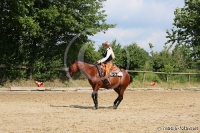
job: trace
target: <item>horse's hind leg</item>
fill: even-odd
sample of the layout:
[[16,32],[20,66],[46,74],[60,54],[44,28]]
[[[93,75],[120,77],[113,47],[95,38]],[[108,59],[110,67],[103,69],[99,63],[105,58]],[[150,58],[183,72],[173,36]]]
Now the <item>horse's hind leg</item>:
[[118,87],[114,89],[115,91],[118,95],[118,96],[114,102],[114,106],[115,106],[119,99],[120,88]]
[[118,97],[117,98],[114,102],[113,109],[117,109],[117,108],[122,100],[123,100],[124,89],[119,87],[118,87],[114,89],[117,94],[118,92]]

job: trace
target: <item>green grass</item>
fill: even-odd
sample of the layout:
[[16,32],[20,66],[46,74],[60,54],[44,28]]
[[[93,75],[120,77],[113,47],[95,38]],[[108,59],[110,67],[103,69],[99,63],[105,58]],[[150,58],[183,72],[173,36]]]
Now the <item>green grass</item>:
[[[152,87],[151,82],[147,81],[143,82],[139,80],[133,80],[133,82],[127,87],[132,88],[157,88],[174,89],[174,88],[177,89],[195,87],[200,87],[200,83],[196,82],[186,82],[182,83],[174,81],[168,82],[160,82],[155,84],[157,85],[153,86]],[[73,80],[73,82],[69,80],[62,81],[58,80],[44,82],[44,86],[47,87],[75,87],[79,86],[84,87],[90,87],[90,84],[89,84],[87,79],[75,79],[77,80]],[[34,81],[35,80],[17,80],[15,81],[8,81],[0,85],[0,88],[5,87],[37,87],[37,86]]]
[[194,87],[200,87],[200,83],[194,82],[188,82],[182,83],[174,81],[168,82],[169,83],[165,82],[160,82],[155,84],[157,85],[153,86],[152,87],[151,82],[144,82],[144,83],[140,81],[136,81],[138,80],[135,81],[129,85],[129,87],[134,88],[158,88],[173,89],[178,89]]
[[[168,81],[170,82],[166,82],[166,76],[152,73],[146,73],[145,75],[145,79],[143,79],[143,74],[141,73],[131,73],[131,74],[133,78],[133,83],[129,84],[128,88],[156,88],[175,89],[189,88],[196,87],[200,87],[200,80],[199,76],[195,75],[191,75],[190,80],[190,82],[188,82],[188,75],[169,75],[168,77]],[[62,79],[58,79],[50,81],[44,82],[44,86],[47,87],[75,87],[79,86],[84,87],[90,87],[90,84],[89,84],[87,79],[80,73],[78,73],[73,76],[73,82],[69,80],[65,77],[62,77]],[[5,88],[12,87],[37,87],[37,86],[34,81],[35,80],[26,80],[18,79],[18,80],[2,82],[2,84],[0,79],[0,88],[7,87]],[[152,82],[156,82],[156,86],[152,86],[151,83]],[[144,81],[144,82],[141,81],[145,80]]]
[[[86,79],[82,80],[76,79],[77,80],[73,80],[73,82],[69,80],[64,81],[56,80],[44,82],[44,86],[47,87],[76,87],[76,85],[81,85],[83,87],[88,87],[89,85],[88,81]],[[5,87],[37,87],[37,85],[34,80],[16,80],[14,81],[8,81],[2,84],[1,84],[0,88]]]

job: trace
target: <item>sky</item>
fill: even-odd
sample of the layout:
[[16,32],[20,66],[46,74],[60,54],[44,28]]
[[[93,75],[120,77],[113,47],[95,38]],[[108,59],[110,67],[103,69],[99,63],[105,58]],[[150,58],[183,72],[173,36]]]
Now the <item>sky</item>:
[[167,41],[166,35],[166,30],[171,30],[173,26],[174,12],[177,7],[181,8],[184,7],[184,0],[108,0],[103,3],[104,7],[103,10],[106,10],[105,14],[107,14],[107,19],[106,23],[111,24],[117,24],[115,28],[108,29],[105,33],[101,32],[90,38],[95,42],[95,48],[97,49],[103,42],[107,41],[111,42],[116,39],[122,46],[129,45],[135,42],[140,47],[144,49],[145,51],[150,52],[149,43],[152,43],[154,47],[153,50],[158,52],[162,51],[166,41]]

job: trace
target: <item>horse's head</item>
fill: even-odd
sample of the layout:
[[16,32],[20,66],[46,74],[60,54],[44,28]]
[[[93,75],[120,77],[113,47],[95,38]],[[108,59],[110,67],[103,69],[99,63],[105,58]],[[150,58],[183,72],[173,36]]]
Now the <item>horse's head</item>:
[[70,64],[67,74],[65,75],[70,78],[72,75],[73,77],[73,74],[78,72],[79,71],[78,62],[76,61]]

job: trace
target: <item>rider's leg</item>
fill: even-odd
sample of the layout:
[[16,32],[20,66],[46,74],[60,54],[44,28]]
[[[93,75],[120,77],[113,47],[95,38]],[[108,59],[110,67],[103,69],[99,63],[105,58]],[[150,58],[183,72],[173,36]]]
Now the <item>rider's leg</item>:
[[113,67],[113,62],[108,62],[106,65],[105,79],[102,81],[107,84],[105,85],[110,85],[110,82],[108,78],[109,75],[112,67]]

